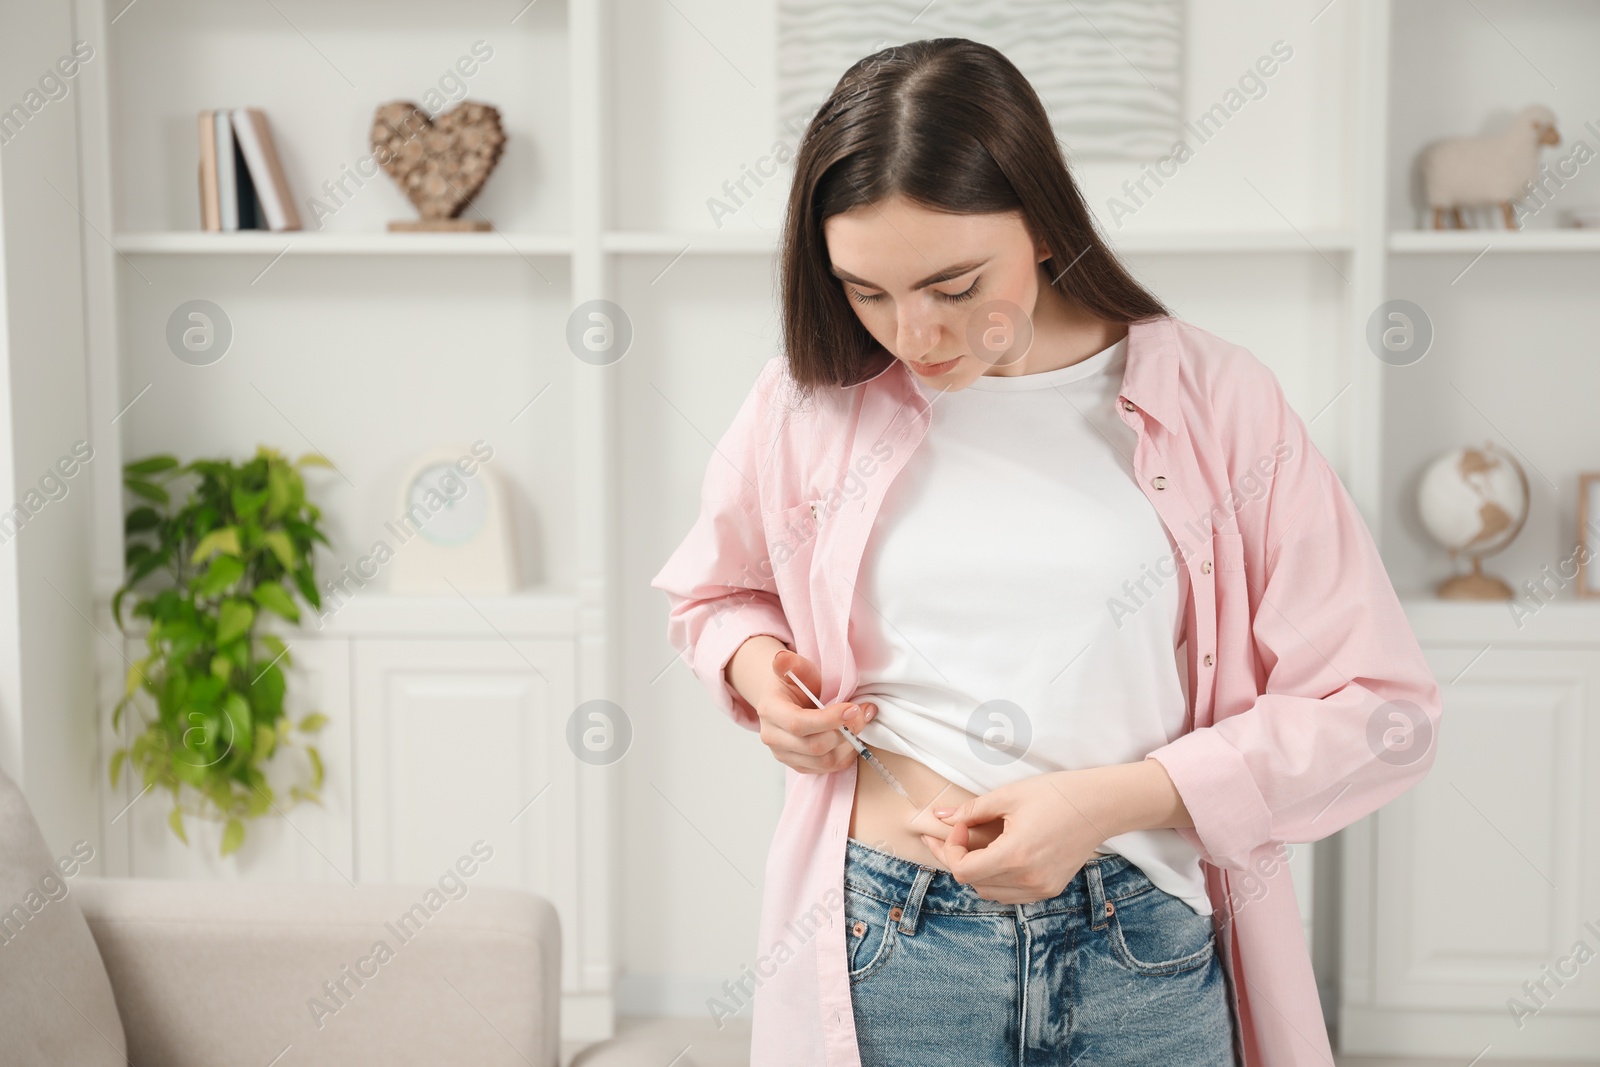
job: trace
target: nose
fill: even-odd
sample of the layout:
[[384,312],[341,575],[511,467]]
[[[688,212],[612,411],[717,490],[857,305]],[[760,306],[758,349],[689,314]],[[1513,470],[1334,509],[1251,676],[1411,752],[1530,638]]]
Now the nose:
[[902,358],[919,358],[934,347],[937,337],[939,323],[932,311],[919,298],[900,303],[897,321],[896,354]]

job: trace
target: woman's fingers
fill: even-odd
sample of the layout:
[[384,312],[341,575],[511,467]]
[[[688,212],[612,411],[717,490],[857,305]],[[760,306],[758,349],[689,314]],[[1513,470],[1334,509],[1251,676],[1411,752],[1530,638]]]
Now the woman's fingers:
[[[856,756],[855,748],[838,732],[841,725],[857,732],[875,716],[876,707],[844,700],[818,709],[804,690],[817,694],[822,686],[820,671],[811,661],[789,649],[779,649],[774,656],[771,669],[781,685],[763,703],[759,710],[762,726],[761,739],[785,765],[809,773],[831,773],[847,767]],[[797,677],[804,689],[794,683]]]
[[[951,858],[947,862],[953,876],[959,881],[974,886],[988,884],[1014,887],[1025,880],[1031,866],[1003,832],[985,847],[975,847],[969,841],[970,832],[966,824],[958,823],[952,830],[946,846]],[[948,849],[949,841],[959,841],[959,851]]]

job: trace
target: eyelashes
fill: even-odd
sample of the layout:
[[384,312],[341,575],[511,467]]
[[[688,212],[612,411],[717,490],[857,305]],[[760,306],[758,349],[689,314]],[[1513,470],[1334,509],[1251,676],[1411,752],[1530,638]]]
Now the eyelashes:
[[[955,304],[969,301],[975,298],[979,290],[980,279],[975,279],[972,285],[964,292],[957,294],[936,294],[949,303]],[[881,293],[868,295],[852,290],[851,297],[862,304],[874,304],[884,299],[886,295]]]

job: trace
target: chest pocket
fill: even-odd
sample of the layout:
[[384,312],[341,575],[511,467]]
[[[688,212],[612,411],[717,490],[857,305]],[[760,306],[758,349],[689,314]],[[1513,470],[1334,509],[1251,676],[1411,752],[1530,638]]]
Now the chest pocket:
[[808,500],[788,507],[762,513],[761,517],[771,570],[781,598],[788,600],[805,594],[812,562],[826,514],[821,500]]

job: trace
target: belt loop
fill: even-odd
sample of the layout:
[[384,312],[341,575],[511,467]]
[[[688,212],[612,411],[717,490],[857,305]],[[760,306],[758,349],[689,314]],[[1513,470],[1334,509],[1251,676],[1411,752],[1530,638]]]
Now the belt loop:
[[1084,864],[1083,871],[1085,875],[1088,895],[1089,920],[1091,929],[1099,930],[1107,926],[1107,903],[1099,863],[1091,859]]
[[901,909],[899,928],[900,932],[909,935],[915,934],[922,901],[935,873],[935,869],[919,865],[919,872]]

